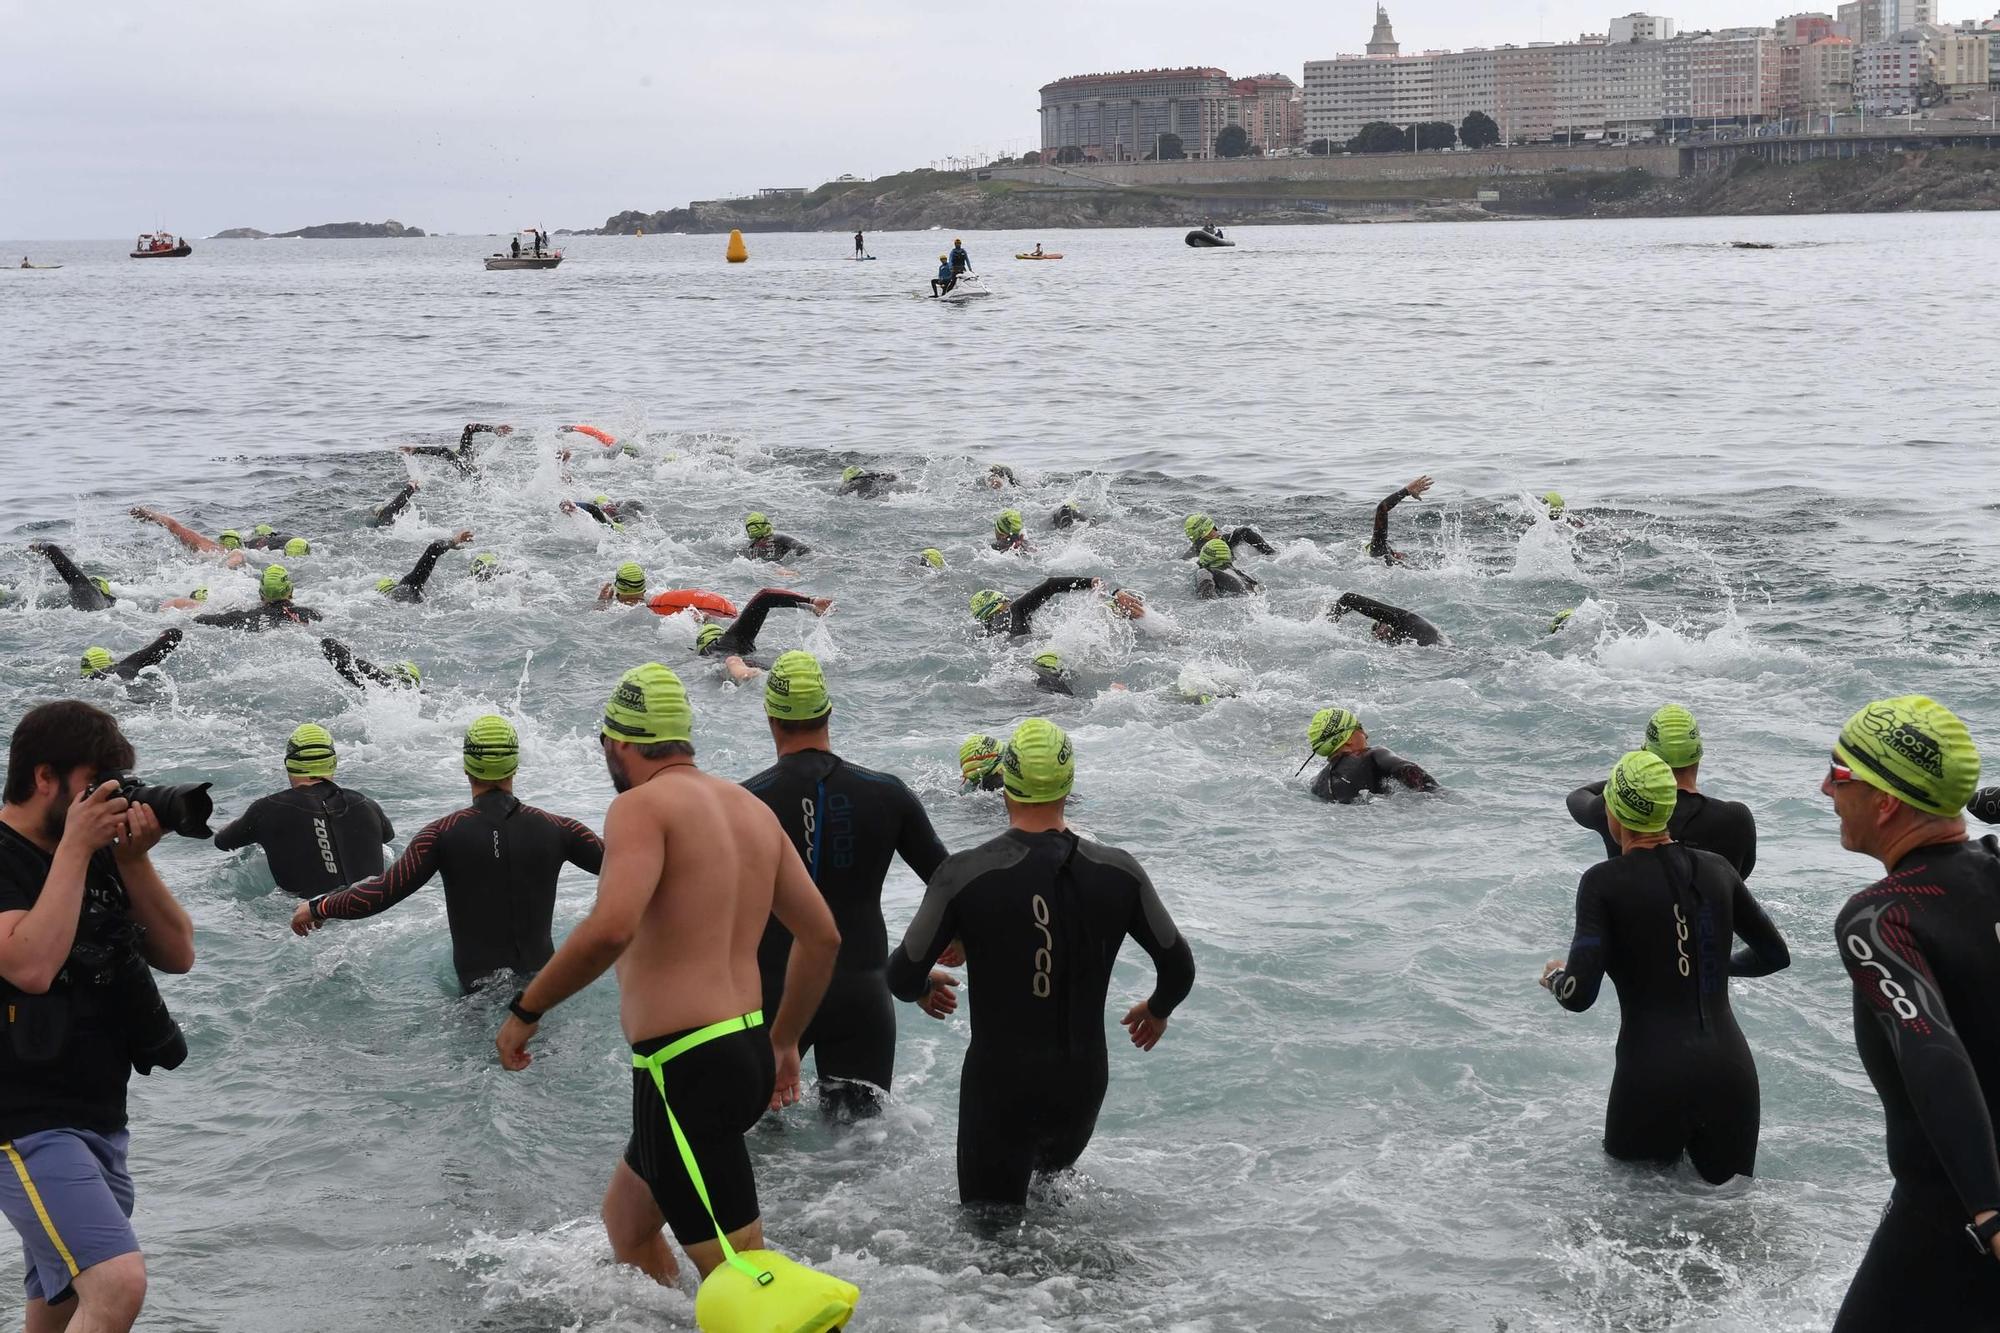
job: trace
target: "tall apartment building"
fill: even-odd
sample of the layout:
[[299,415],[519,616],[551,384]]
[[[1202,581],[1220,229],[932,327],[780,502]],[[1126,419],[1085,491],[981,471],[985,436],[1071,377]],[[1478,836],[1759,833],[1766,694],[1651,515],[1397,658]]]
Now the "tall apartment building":
[[1883,0],[1885,15],[1883,23],[1883,37],[1887,37],[1922,25],[1938,23],[1936,0]]
[[1246,131],[1252,145],[1268,153],[1299,147],[1303,140],[1303,104],[1298,85],[1282,74],[1265,74],[1233,81],[1230,87],[1239,104],[1238,122]]
[[1777,36],[1781,44],[1802,46],[1824,37],[1836,35],[1837,23],[1833,16],[1823,13],[1809,12],[1790,15],[1779,19],[1776,25]]
[[1800,113],[1808,117],[1826,116],[1848,111],[1854,104],[1854,55],[1857,44],[1845,37],[1835,36],[1819,39],[1799,49]]
[[1612,44],[1671,40],[1676,34],[1676,24],[1673,18],[1640,13],[1635,13],[1613,18],[1610,22],[1607,37]]
[[1228,124],[1236,122],[1241,109],[1227,73],[1214,67],[1192,67],[1074,76],[1041,87],[1041,145],[1046,153],[1073,146],[1081,149],[1087,158],[1106,161],[1138,160],[1150,156],[1162,135],[1172,134],[1181,139],[1184,153],[1192,158],[1212,156],[1214,137]]
[[1887,26],[1893,17],[1892,8],[1893,0],[1853,0],[1836,6],[1838,34],[1847,37],[1858,44],[1881,40],[1885,33],[1894,30]]

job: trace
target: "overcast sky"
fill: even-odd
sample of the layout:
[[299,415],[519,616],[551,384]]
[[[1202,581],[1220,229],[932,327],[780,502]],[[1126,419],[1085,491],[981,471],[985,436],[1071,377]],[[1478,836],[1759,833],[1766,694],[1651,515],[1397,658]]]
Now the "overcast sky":
[[[1278,0],[1231,6],[1208,0],[1095,0],[1007,5],[891,0],[773,0],[712,4],[672,0],[453,3],[448,0],[195,0],[137,5],[118,0],[0,0],[0,238],[121,238],[159,225],[193,237],[240,225],[275,231],[328,221],[394,219],[432,231],[491,232],[526,225],[593,227],[623,208],[656,209],[767,186],[811,186],[846,172],[874,176],[980,150],[1036,148],[1038,86],[1069,73],[1210,63],[1237,75],[1275,71],[1299,80],[1303,61],[1361,50],[1373,21],[1373,3]],[[1530,7],[1456,0],[1391,0],[1390,15],[1405,50],[1569,38],[1604,27],[1628,6],[1557,0]],[[1662,6],[1685,27],[1772,22],[1781,11],[1729,0]]]

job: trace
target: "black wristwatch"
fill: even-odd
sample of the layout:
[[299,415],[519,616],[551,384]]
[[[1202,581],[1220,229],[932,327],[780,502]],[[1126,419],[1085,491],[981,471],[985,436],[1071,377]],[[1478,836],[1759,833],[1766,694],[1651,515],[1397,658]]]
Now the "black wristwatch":
[[530,1025],[537,1025],[543,1016],[542,1011],[536,1011],[525,1008],[522,1002],[525,996],[525,989],[517,992],[508,1003],[507,1007],[512,1014],[523,1023]]
[[1996,1235],[2000,1235],[2000,1212],[1996,1212],[1984,1222],[1969,1223],[1965,1229],[1975,1247],[1984,1255],[1993,1256],[1993,1242]]

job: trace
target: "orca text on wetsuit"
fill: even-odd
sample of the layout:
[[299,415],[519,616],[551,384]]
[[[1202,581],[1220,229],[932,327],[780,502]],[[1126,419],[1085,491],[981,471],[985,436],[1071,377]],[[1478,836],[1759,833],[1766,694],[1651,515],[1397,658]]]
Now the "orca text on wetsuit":
[[1897,861],[1892,873],[1850,899],[1837,918],[1835,943],[1854,985],[1853,1024],[1861,1061],[1884,1106],[1889,1166],[1895,1182],[1889,1205],[1846,1295],[1835,1333],[1879,1330],[1992,1328],[2000,1321],[2000,1263],[1968,1239],[1966,1222],[2000,1206],[2000,1148],[1996,1148],[1995,1119],[2000,1110],[2000,841],[1990,837],[1920,846]]
[[[1563,1007],[1579,1013],[1592,1007],[1606,974],[1616,984],[1621,1012],[1616,1068],[1606,1110],[1603,1146],[1611,1156],[1626,1160],[1672,1161],[1685,1151],[1702,1178],[1717,1185],[1736,1175],[1752,1175],[1761,1121],[1756,1067],[1728,1002],[1728,978],[1766,976],[1790,965],[1786,944],[1735,871],[1717,854],[1670,843],[1637,847],[1585,870],[1577,888],[1575,933],[1564,965],[1548,974],[1547,987]],[[1731,935],[1742,938],[1747,947],[1730,956]]]
[[[899,855],[920,879],[928,881],[947,854],[921,804],[899,778],[850,763],[825,750],[798,750],[742,784],[773,810],[832,912],[842,939],[833,978],[799,1046],[814,1051],[823,1107],[868,1114],[878,1106],[873,1089],[889,1089],[894,1067],[896,1018],[885,975],[887,943],[880,898],[892,855]],[[777,1013],[793,938],[774,917],[767,926],[758,951],[766,1013]],[[831,1083],[870,1087],[842,1086],[834,1099]]]
[[215,834],[214,846],[230,852],[257,842],[265,853],[273,879],[281,890],[301,898],[332,891],[356,880],[379,875],[383,868],[383,845],[395,837],[390,820],[374,800],[360,791],[342,788],[327,778],[257,798],[242,815]]
[[[1721,855],[1746,880],[1756,864],[1756,828],[1753,813],[1742,803],[1712,798],[1698,791],[1680,790],[1667,828],[1674,841]],[[1606,783],[1599,781],[1576,789],[1567,796],[1567,809],[1576,823],[1601,835],[1607,856],[1618,857],[1621,849],[1610,833],[1603,793]]]
[[1072,1166],[1089,1143],[1109,1080],[1103,1011],[1113,963],[1128,933],[1152,957],[1159,976],[1147,1006],[1157,1018],[1167,1018],[1193,987],[1194,956],[1139,864],[1129,853],[1079,837],[1069,829],[1032,833],[1011,829],[977,848],[949,857],[931,878],[922,904],[887,969],[890,988],[899,999],[918,1000],[931,987],[930,968],[955,938],[963,943],[972,1004],[971,1039],[962,1070],[956,1165],[961,1201],[1022,1204],[1034,1174]]
[[558,873],[565,861],[595,876],[601,866],[603,847],[597,835],[579,822],[523,804],[509,792],[495,789],[479,793],[469,806],[426,825],[387,872],[310,901],[312,920],[361,919],[392,908],[442,872],[455,967],[463,989],[470,992],[479,979],[502,968],[530,974],[540,969],[554,952],[551,929]]

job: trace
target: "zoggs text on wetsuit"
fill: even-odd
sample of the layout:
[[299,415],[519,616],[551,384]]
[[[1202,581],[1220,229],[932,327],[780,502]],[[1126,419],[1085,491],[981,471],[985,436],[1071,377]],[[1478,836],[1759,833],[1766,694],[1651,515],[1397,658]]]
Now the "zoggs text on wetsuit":
[[[1764,976],[1789,966],[1789,949],[1729,863],[1714,854],[1671,843],[1633,850],[1585,870],[1577,890],[1575,931],[1565,966],[1549,976],[1548,987],[1562,1007],[1579,1013],[1592,1007],[1606,974],[1616,984],[1621,1014],[1615,1071],[1606,1112],[1603,1146],[1611,1156],[1626,1160],[1675,1161],[1684,1150],[1703,1179],[1716,1184],[1753,1171],[1761,1119],[1756,1067],[1728,1002],[1728,978]],[[1749,946],[1731,956],[1732,935]]]
[[384,845],[395,837],[390,821],[375,800],[358,791],[344,789],[328,778],[261,797],[213,837],[216,848],[230,852],[257,842],[265,852],[273,879],[281,889],[300,898],[333,891],[357,880],[382,874]]
[[482,792],[469,806],[426,825],[388,872],[311,901],[314,919],[361,919],[385,911],[420,889],[437,873],[443,873],[454,964],[463,989],[470,992],[478,979],[503,968],[526,974],[539,970],[554,953],[551,931],[557,878],[565,861],[595,876],[601,866],[603,847],[597,835],[579,822],[523,804],[507,791]]
[[1034,1174],[1073,1166],[1091,1137],[1108,1081],[1104,1007],[1113,964],[1127,934],[1151,956],[1159,975],[1148,1008],[1163,1019],[1190,993],[1195,973],[1193,955],[1145,873],[1131,854],[1061,831],[1030,834],[1011,829],[978,848],[949,857],[930,880],[922,905],[888,964],[889,987],[899,999],[918,1000],[928,990],[932,965],[954,938],[964,944],[972,1039],[963,1064],[956,1164],[961,1201],[1022,1204]]
[[[823,1108],[868,1114],[878,1107],[874,1089],[888,1090],[893,1074],[896,1018],[884,971],[888,945],[880,900],[891,857],[898,854],[920,879],[928,881],[947,854],[921,804],[899,778],[855,765],[821,749],[790,754],[742,784],[773,810],[833,913],[842,938],[832,981],[799,1046],[814,1052]],[[765,1013],[777,1013],[793,936],[773,917],[758,948]]]

